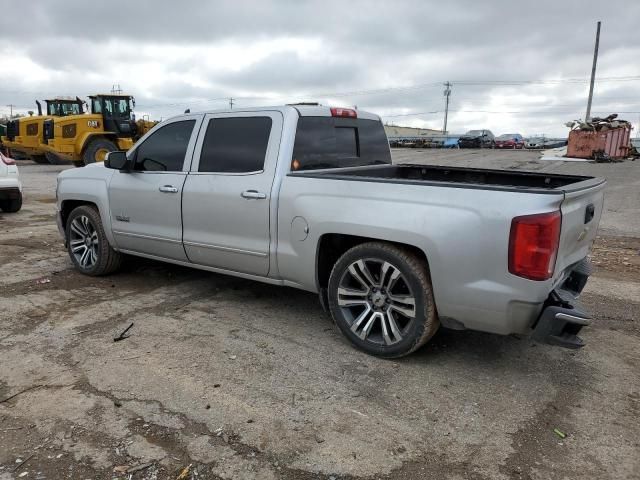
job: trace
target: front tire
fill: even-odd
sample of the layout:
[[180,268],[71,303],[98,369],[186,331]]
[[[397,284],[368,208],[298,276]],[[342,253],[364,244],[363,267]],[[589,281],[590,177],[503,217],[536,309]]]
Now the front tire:
[[99,213],[95,207],[86,205],[75,208],[68,217],[65,231],[66,235],[68,253],[74,265],[81,273],[91,276],[100,276],[112,273],[119,269],[122,263],[122,255],[111,247],[104,231]]
[[394,358],[410,354],[426,343],[435,333],[439,326],[429,275],[425,261],[410,251],[387,243],[372,242],[359,245],[347,251],[335,264],[330,276],[328,290],[329,307],[336,325],[354,346],[370,354],[386,358]]
[[98,138],[91,141],[84,151],[82,159],[85,166],[91,163],[102,162],[106,159],[106,154],[118,150],[118,147],[111,141],[104,138]]

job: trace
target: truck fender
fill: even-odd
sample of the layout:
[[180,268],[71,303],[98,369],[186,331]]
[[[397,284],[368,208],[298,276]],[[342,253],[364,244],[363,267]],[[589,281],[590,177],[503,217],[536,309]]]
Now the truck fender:
[[104,230],[110,245],[115,248],[117,247],[112,231],[110,210],[108,202],[108,194],[107,183],[109,180],[90,178],[66,178],[61,181],[64,182],[64,193],[60,195],[58,201],[63,209],[65,202],[70,201],[76,203],[83,203],[92,204],[96,206],[99,212]]

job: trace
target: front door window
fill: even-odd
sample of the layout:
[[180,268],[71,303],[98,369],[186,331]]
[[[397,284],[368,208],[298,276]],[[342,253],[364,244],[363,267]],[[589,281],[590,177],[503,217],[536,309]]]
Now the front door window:
[[182,171],[186,153],[191,135],[195,124],[195,120],[186,120],[171,123],[164,126],[157,130],[150,136],[136,149],[135,156],[134,170],[141,171]]

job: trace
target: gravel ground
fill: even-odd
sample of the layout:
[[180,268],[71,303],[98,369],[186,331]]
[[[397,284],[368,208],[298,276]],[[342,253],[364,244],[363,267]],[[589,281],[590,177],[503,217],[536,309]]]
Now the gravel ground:
[[[0,480],[18,478],[45,479],[130,478],[124,471],[133,466],[132,479],[175,479],[190,465],[186,478],[239,479],[457,479],[640,478],[640,222],[640,163],[601,164],[541,162],[530,152],[443,151],[394,150],[395,161],[558,171],[608,176],[606,207],[593,259],[598,267],[582,298],[597,320],[583,332],[588,346],[577,352],[533,344],[526,338],[441,330],[425,348],[400,361],[379,360],[356,351],[340,336],[312,294],[144,260],[131,260],[123,272],[106,278],[87,278],[73,271],[54,224],[55,175],[62,167],[19,163],[26,191],[23,211],[0,218]],[[130,337],[118,343],[112,339],[133,321]]]

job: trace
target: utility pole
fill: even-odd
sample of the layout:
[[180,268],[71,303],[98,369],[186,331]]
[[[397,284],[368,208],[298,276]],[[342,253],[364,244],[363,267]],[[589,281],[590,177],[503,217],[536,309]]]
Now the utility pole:
[[599,45],[600,31],[601,25],[601,21],[597,21],[597,28],[595,44],[593,61],[591,75],[589,94],[588,98],[587,107],[585,118],[585,122],[589,121],[591,117],[591,110],[593,94],[595,78],[597,61]]
[[16,105],[10,104],[6,105],[9,107],[10,107],[10,118],[14,117],[13,116],[13,107]]
[[233,110],[234,100],[231,96],[229,99],[229,104],[231,110],[232,108]]
[[448,114],[449,104],[449,100],[451,93],[451,88],[452,84],[448,81],[444,84],[446,88],[443,93],[445,97],[445,110],[444,121],[443,134],[446,134],[447,130]]

